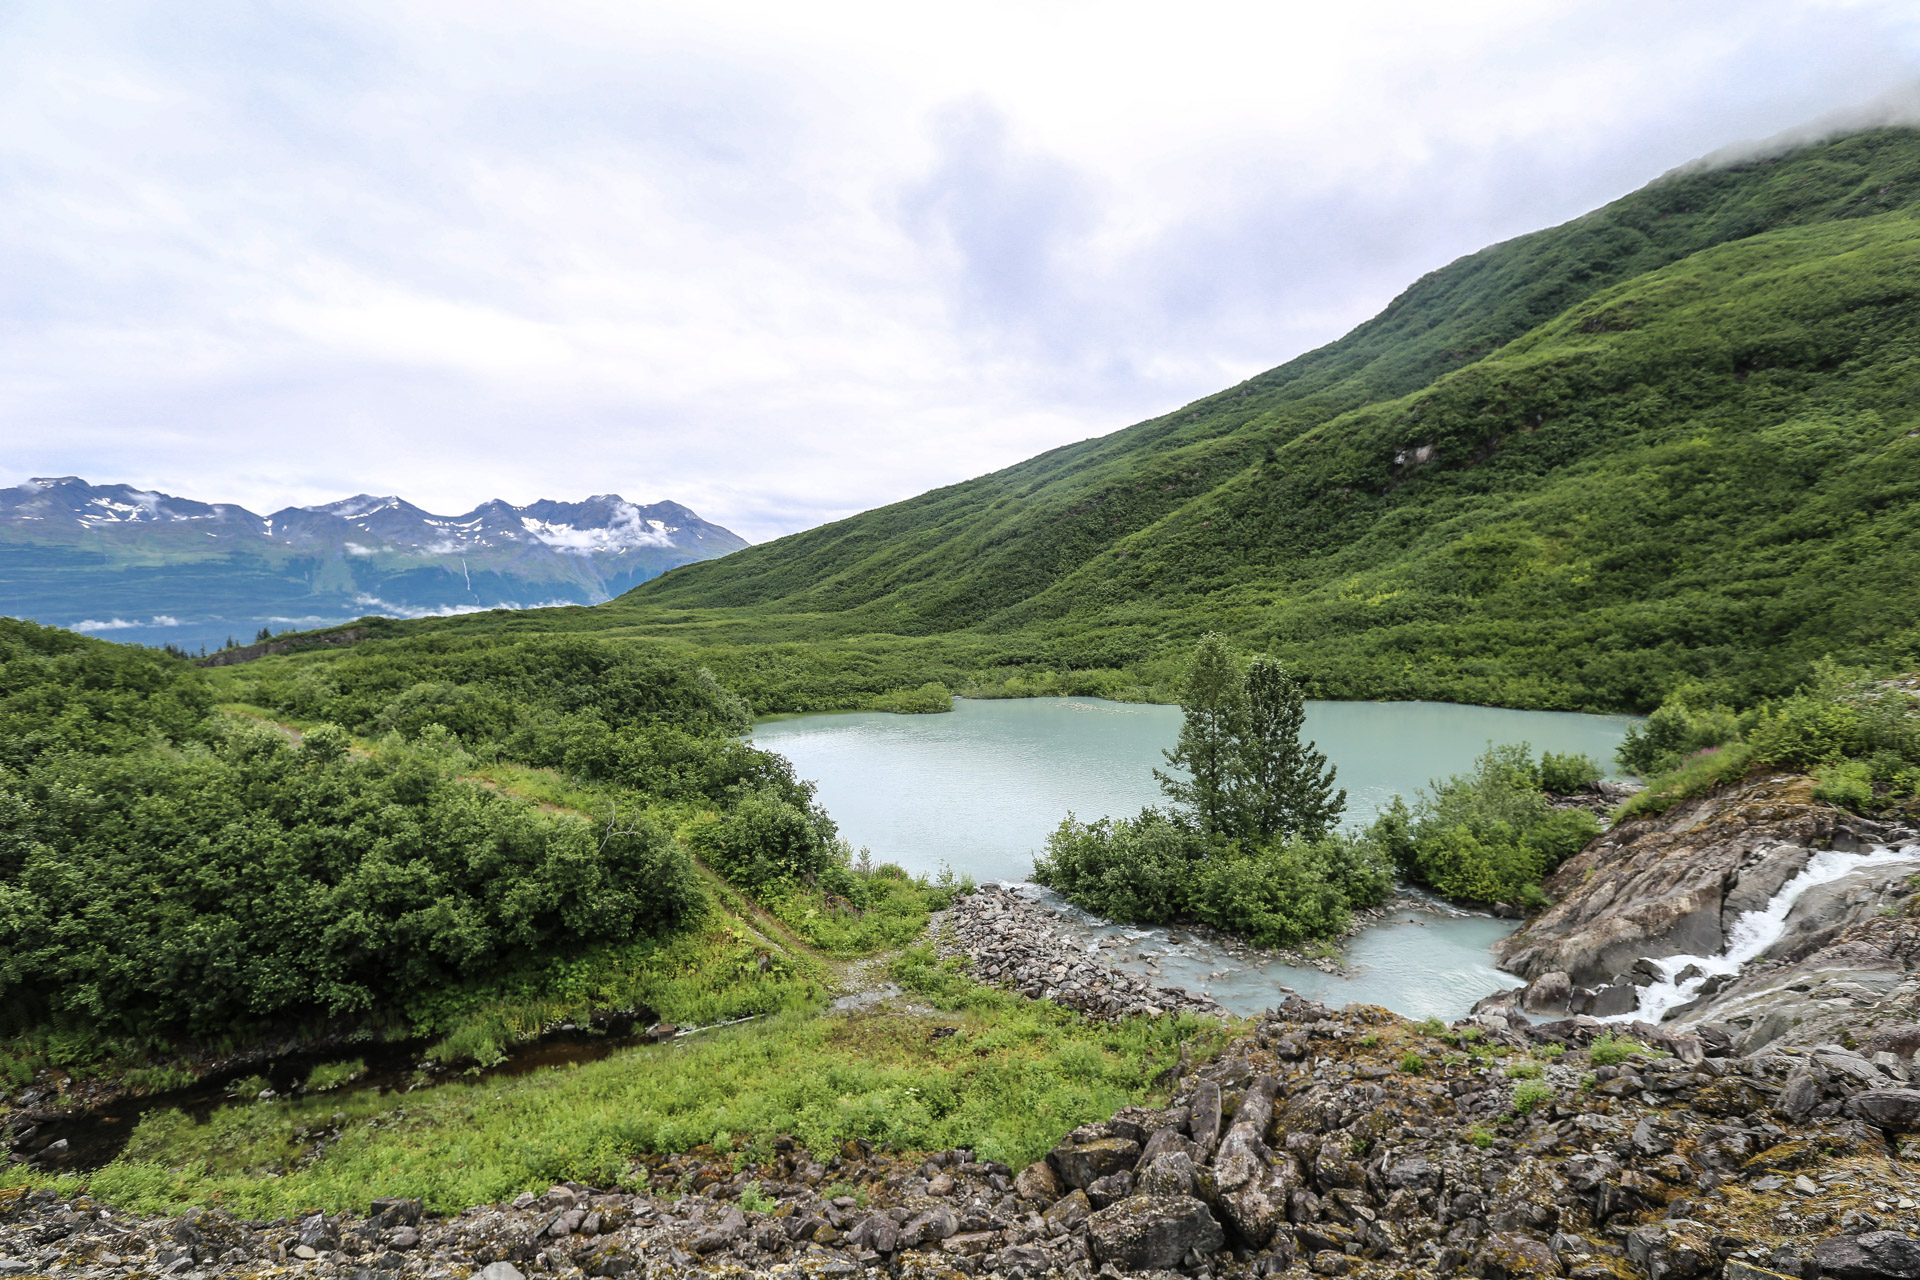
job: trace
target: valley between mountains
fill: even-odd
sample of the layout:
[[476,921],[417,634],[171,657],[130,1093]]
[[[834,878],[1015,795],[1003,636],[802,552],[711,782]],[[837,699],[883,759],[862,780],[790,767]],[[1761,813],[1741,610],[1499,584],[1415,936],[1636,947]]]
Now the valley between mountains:
[[[497,608],[461,616],[355,619],[191,659],[22,620],[0,618],[0,1117],[13,1172],[0,1196],[0,1276],[480,1280],[757,1275],[870,1280],[1310,1277],[1847,1280],[1920,1276],[1920,236],[1920,131],[1890,127],[1674,173],[1576,221],[1491,247],[1430,275],[1344,339],[1172,414],[854,518],[752,548],[681,508],[598,500],[432,517],[387,498],[264,517],[63,478],[6,491],[7,591],[92,580],[352,593],[446,586],[454,558],[486,563]],[[1337,968],[1340,938],[1389,896],[1512,920],[1494,955],[1516,981],[1451,1021],[1275,991],[1248,1019],[1089,947],[1069,908],[1032,890],[908,870],[857,850],[791,762],[747,737],[756,715],[853,710],[940,715],[956,695],[1180,702],[1184,720],[1162,808],[1060,827],[1047,874],[1118,921],[1297,946]],[[1500,744],[1347,827],[1336,780],[1300,733],[1307,698],[1446,701],[1635,715],[1617,765]],[[502,593],[566,580],[580,608],[507,608]]]

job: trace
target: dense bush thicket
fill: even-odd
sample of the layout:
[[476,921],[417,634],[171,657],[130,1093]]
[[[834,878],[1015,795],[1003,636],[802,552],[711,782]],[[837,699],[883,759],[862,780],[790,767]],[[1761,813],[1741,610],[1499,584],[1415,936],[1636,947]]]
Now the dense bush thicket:
[[1790,696],[1739,712],[1708,702],[1695,687],[1677,690],[1620,749],[1620,763],[1652,777],[1647,788],[1630,799],[1628,813],[1657,812],[1763,767],[1782,767],[1811,772],[1819,779],[1815,797],[1858,811],[1920,798],[1920,691],[1911,679],[1884,680],[1865,669],[1820,661],[1811,680]]
[[1036,859],[1034,879],[1090,911],[1126,923],[1154,923],[1197,920],[1240,935],[1261,946],[1289,946],[1346,932],[1354,908],[1381,902],[1393,887],[1392,864],[1371,844],[1333,835],[1310,841],[1296,837],[1255,844],[1210,839],[1184,814],[1150,807],[1133,819],[1103,819],[1087,825],[1069,817],[1049,836],[1045,853]]
[[1087,909],[1121,921],[1145,924],[1195,918],[1269,947],[1344,933],[1354,907],[1380,902],[1392,888],[1391,865],[1373,844],[1331,834],[1346,803],[1333,769],[1312,742],[1301,742],[1304,694],[1282,666],[1261,655],[1245,662],[1221,636],[1204,638],[1181,684],[1183,723],[1177,746],[1166,757],[1179,773],[1156,773],[1175,810],[1146,809],[1135,819],[1105,819],[1086,825],[1068,815],[1036,860],[1034,878]]
[[333,721],[368,737],[394,730],[409,740],[428,727],[443,727],[481,759],[503,758],[539,767],[552,767],[589,781],[618,784],[665,798],[728,802],[739,794],[771,787],[802,806],[811,800],[784,760],[740,741],[751,722],[748,707],[708,672],[647,642],[612,642],[585,636],[426,636],[404,641],[366,644],[342,651],[265,662],[226,674],[224,686],[234,697],[295,717]]
[[51,1019],[143,1034],[175,1029],[206,1035],[283,1014],[357,1014],[406,1006],[445,986],[494,976],[556,952],[661,932],[685,920],[700,902],[692,867],[669,832],[639,819],[613,835],[453,779],[461,758],[433,736],[365,758],[337,749],[338,738],[315,731],[304,750],[272,730],[239,722],[220,726],[207,749],[143,751],[105,758],[63,752],[0,784],[0,1004],[15,1029]]
[[1583,808],[1555,809],[1544,790],[1572,791],[1598,780],[1599,766],[1584,757],[1549,754],[1537,763],[1526,744],[1492,746],[1478,758],[1472,772],[1435,783],[1418,794],[1412,806],[1397,796],[1368,830],[1366,838],[1384,851],[1408,878],[1450,897],[1477,901],[1540,905],[1540,881],[1600,832],[1596,818]]
[[[172,657],[0,619],[0,1026],[12,1031],[50,1024],[97,1035],[228,1032],[271,1018],[395,1011],[451,983],[485,980],[536,960],[664,932],[686,921],[702,902],[691,862],[669,831],[642,816],[606,831],[455,779],[471,763],[452,732],[431,717],[393,718],[377,753],[354,753],[348,733],[329,722],[312,727],[298,746],[273,729],[210,713],[213,697],[204,674]],[[633,662],[602,662],[599,706],[628,719],[637,732],[680,733],[699,742],[738,726],[739,705],[697,670]],[[555,715],[580,714],[551,663],[510,655],[467,672],[483,690],[446,681],[446,704],[478,713],[487,694],[539,692]],[[297,667],[282,678],[289,699],[322,714],[365,698],[355,726],[379,730],[388,711],[420,709],[420,683],[394,674],[395,692],[379,698]],[[721,780],[781,781],[779,767],[753,759]],[[399,665],[371,660],[355,670]]]
[[426,636],[259,666],[228,678],[234,695],[290,715],[336,721],[366,735],[448,733],[475,756],[556,769],[586,782],[618,784],[664,800],[690,801],[722,812],[691,831],[698,852],[719,872],[751,892],[769,891],[778,883],[811,885],[849,860],[833,824],[784,757],[752,747],[740,737],[751,725],[748,707],[704,668],[665,654],[653,642],[604,640],[581,636]]

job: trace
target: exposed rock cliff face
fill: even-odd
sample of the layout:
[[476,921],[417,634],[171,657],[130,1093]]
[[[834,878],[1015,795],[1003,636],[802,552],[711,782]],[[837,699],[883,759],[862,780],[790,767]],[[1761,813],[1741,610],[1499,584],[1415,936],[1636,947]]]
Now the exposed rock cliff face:
[[[1575,986],[1594,987],[1627,973],[1637,959],[1678,955],[1715,955],[1726,948],[1729,929],[1742,914],[1764,908],[1818,849],[1857,849],[1914,838],[1912,833],[1865,821],[1812,799],[1812,779],[1788,775],[1756,779],[1729,790],[1682,804],[1667,813],[1621,823],[1561,867],[1544,887],[1557,904],[1493,949],[1502,967],[1532,979],[1554,971],[1567,974]],[[1830,912],[1819,919],[1835,933],[1849,921]]]
[[[1656,816],[1622,823],[1562,867],[1545,886],[1557,905],[1494,947],[1501,966],[1534,980],[1529,987],[1482,1003],[1488,1011],[1518,1005],[1535,1014],[1643,1015],[1682,1028],[1712,1028],[1739,1052],[1751,1053],[1775,1042],[1808,1044],[1871,1035],[1876,1022],[1895,1017],[1911,1020],[1920,1006],[1920,976],[1909,977],[1920,954],[1920,923],[1905,916],[1920,868],[1920,836],[1894,825],[1861,819],[1812,799],[1813,780],[1796,774],[1760,777]],[[1867,854],[1857,862],[1829,851]]]

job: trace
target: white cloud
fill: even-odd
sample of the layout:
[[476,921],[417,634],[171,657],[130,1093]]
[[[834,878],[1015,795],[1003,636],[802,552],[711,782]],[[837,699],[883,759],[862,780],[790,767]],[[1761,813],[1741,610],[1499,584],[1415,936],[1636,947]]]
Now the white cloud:
[[105,620],[88,619],[72,623],[69,629],[80,632],[114,631],[145,627],[177,627],[182,625],[177,617],[162,614],[154,616],[147,622],[116,617]]
[[455,616],[488,611],[495,608],[516,609],[533,609],[567,607],[576,604],[576,601],[555,599],[546,601],[522,603],[507,601],[497,605],[475,606],[446,605],[427,608],[390,603],[368,594],[354,596],[354,604],[373,615],[405,619]]
[[1290,5],[739,3],[384,4],[67,6],[32,0],[0,15],[0,446],[21,475],[75,473],[265,510],[357,492],[397,493],[432,511],[614,490],[640,502],[670,496],[756,540],[980,472],[1163,411],[1337,336],[1422,273],[1489,242],[1576,214],[1709,150],[1791,127],[1904,84],[1920,51],[1920,11],[1899,2],[1582,0]]

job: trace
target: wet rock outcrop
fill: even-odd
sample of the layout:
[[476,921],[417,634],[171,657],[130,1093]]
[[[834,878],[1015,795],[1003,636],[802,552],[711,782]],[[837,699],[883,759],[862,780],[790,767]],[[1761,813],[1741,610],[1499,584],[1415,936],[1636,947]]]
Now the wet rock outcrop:
[[[1812,799],[1813,780],[1794,775],[1757,778],[1653,816],[1622,822],[1561,867],[1544,885],[1556,904],[1493,948],[1500,966],[1534,981],[1517,1002],[1532,1012],[1585,1013],[1605,1017],[1634,1012],[1639,990],[1662,976],[1651,959],[1685,955],[1716,955],[1726,950],[1733,925],[1748,912],[1764,910],[1819,850],[1901,845],[1919,838],[1913,831],[1864,820]],[[1907,863],[1885,863],[1807,891],[1796,904],[1783,935],[1763,960],[1811,954],[1912,891],[1905,880],[1920,869],[1920,851]],[[1711,998],[1732,979],[1714,979],[1698,994]],[[1688,1011],[1698,1020],[1708,1018],[1702,1005]]]

